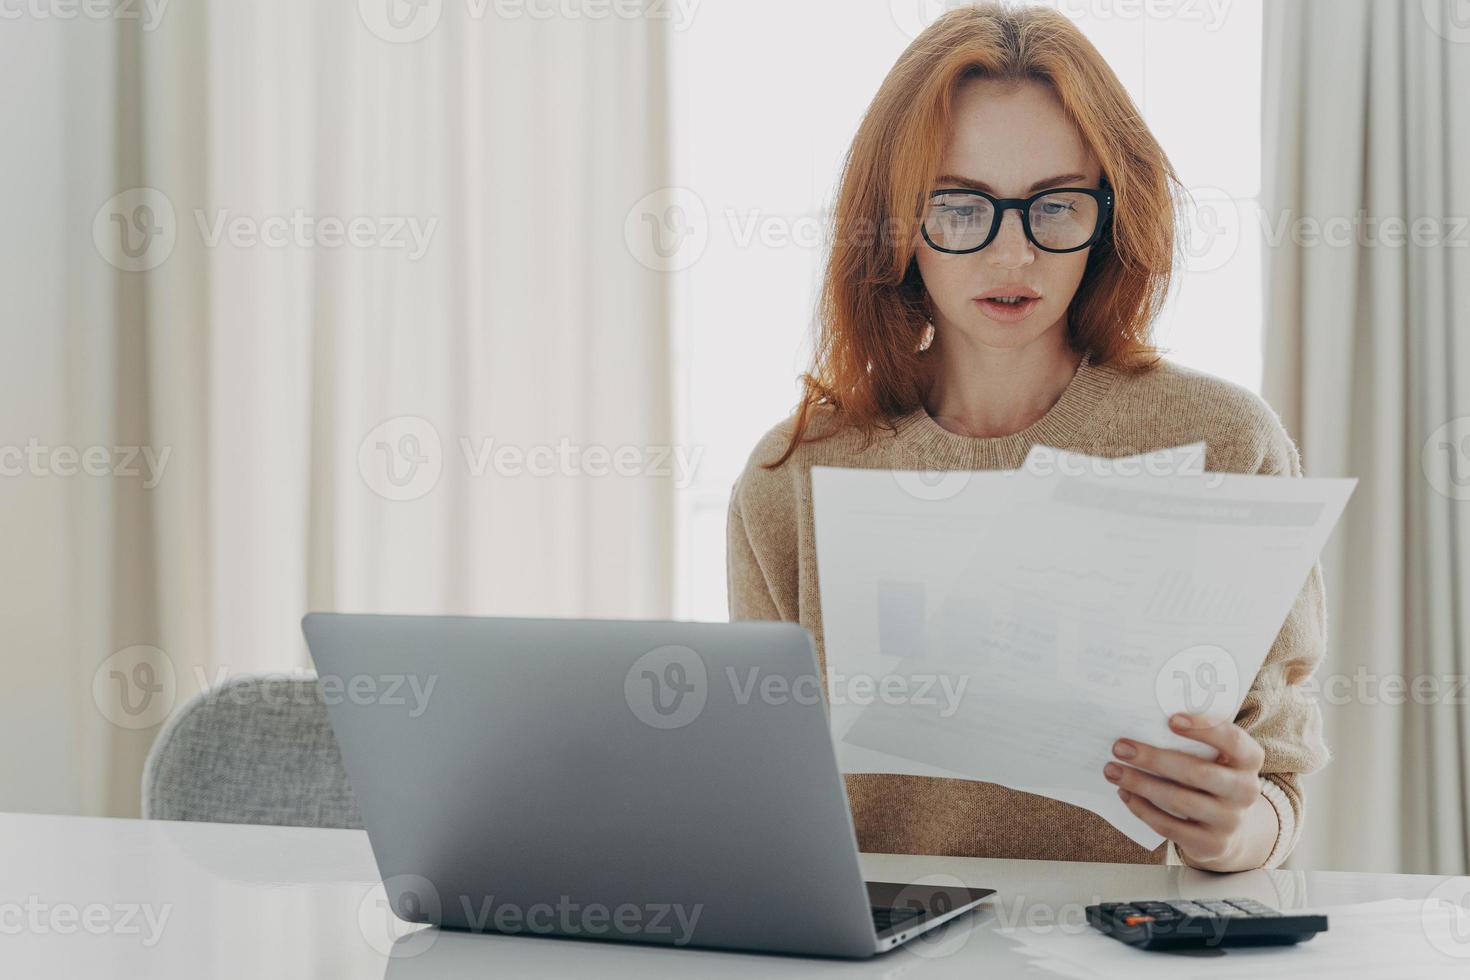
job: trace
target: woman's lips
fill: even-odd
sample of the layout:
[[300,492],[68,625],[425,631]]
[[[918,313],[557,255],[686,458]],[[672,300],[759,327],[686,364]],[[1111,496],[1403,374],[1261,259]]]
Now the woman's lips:
[[986,316],[996,321],[1010,323],[1018,322],[1027,318],[1039,302],[1039,298],[1025,299],[1018,303],[1007,304],[993,299],[974,300]]

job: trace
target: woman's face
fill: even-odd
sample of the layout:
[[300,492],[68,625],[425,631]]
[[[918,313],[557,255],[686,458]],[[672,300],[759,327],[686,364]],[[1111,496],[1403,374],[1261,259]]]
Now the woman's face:
[[[1082,276],[1091,248],[1057,254],[1037,248],[1025,236],[1019,211],[1008,210],[994,239],[984,248],[966,255],[937,252],[920,237],[917,241],[917,264],[933,305],[935,330],[943,337],[962,337],[991,348],[1018,349],[1055,330],[1066,332],[1066,312]],[[1052,90],[1038,82],[1002,83],[988,79],[973,79],[962,84],[956,93],[954,125],[935,188],[976,186],[1000,198],[1025,198],[1051,187],[1098,187],[1100,169]],[[1026,310],[1009,310],[976,300],[989,290],[1014,288],[1033,290],[1040,298]]]

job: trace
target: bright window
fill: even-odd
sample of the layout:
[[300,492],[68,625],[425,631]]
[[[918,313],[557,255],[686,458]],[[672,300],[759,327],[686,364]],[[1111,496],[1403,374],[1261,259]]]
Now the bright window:
[[[808,364],[827,212],[847,147],[863,112],[885,74],[919,28],[945,7],[930,0],[876,2],[744,0],[704,5],[673,38],[675,181],[704,208],[709,235],[697,262],[677,275],[674,343],[679,441],[704,450],[694,483],[678,491],[676,617],[703,620],[726,620],[725,521],[730,487],[760,435],[792,412],[798,395],[796,379]],[[1191,227],[1189,268],[1181,275],[1156,336],[1176,360],[1259,390],[1262,277],[1259,220],[1261,2],[1120,4],[1110,0],[1057,0],[1051,4],[1074,20],[1119,74],[1198,206]]]

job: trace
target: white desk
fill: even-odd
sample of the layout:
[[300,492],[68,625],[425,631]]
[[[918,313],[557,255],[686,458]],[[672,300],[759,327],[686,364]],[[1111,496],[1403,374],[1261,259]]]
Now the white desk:
[[0,976],[63,980],[73,977],[175,980],[213,978],[361,978],[397,980],[540,976],[784,976],[903,977],[1053,976],[1030,967],[1013,942],[993,931],[997,922],[1055,928],[1058,918],[1076,928],[1083,906],[1100,900],[1245,895],[1282,908],[1351,904],[1387,898],[1424,898],[1443,878],[1328,872],[1255,872],[1223,877],[1179,868],[874,855],[863,856],[868,878],[904,881],[932,873],[950,873],[969,884],[999,889],[991,907],[931,945],[922,940],[870,961],[844,962],[556,939],[433,931],[416,956],[385,956],[394,933],[372,899],[381,894],[367,838],[363,832],[0,814]]

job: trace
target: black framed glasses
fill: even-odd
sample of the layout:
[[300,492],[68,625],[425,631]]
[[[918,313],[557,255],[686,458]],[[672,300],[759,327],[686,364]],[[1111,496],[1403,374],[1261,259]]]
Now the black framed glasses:
[[972,253],[988,246],[997,234],[1006,210],[1019,210],[1025,236],[1036,248],[1055,253],[1074,252],[1091,246],[1099,239],[1113,205],[1113,191],[1108,188],[1068,188],[1045,190],[1028,198],[997,198],[982,191],[966,188],[942,188],[931,192],[921,231],[926,243],[937,251],[952,254]]

